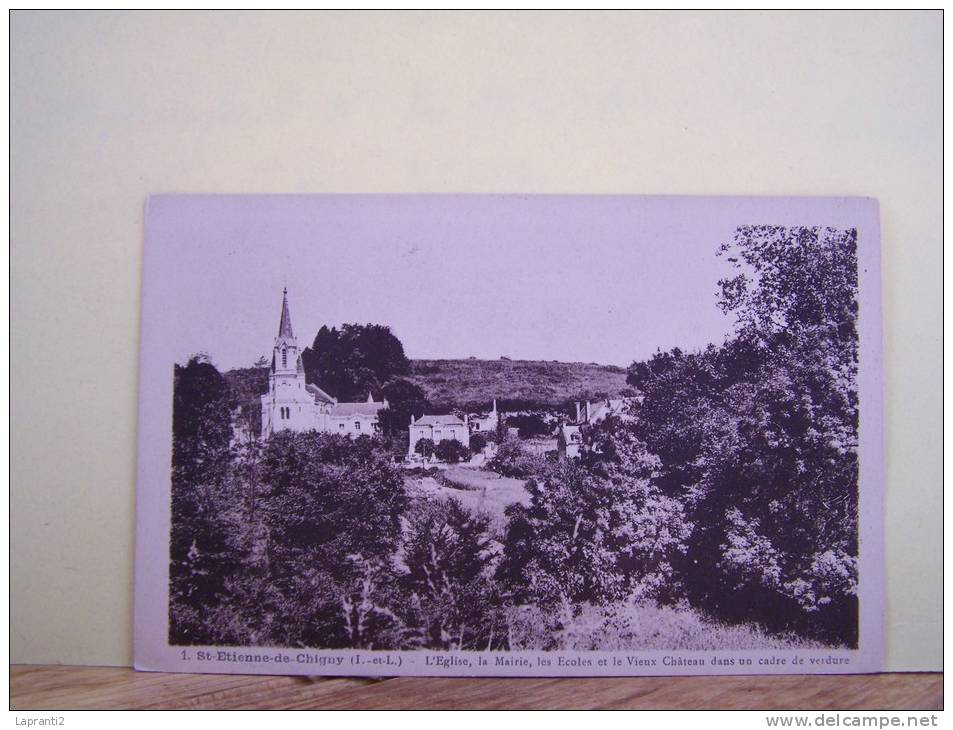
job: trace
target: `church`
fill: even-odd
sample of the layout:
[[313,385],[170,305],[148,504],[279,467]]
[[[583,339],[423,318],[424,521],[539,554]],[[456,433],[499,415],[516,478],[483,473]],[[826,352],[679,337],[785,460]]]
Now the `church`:
[[366,402],[341,402],[317,386],[306,382],[304,367],[297,341],[292,328],[286,288],[285,287],[277,338],[274,343],[269,378],[269,392],[261,396],[261,435],[264,440],[279,430],[306,431],[313,430],[326,433],[338,433],[350,436],[373,435],[379,430],[378,412],[389,405],[386,399],[377,403],[369,392]]

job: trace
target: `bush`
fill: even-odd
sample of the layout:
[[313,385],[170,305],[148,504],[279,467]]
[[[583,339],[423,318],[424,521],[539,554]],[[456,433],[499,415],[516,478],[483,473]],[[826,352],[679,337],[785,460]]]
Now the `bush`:
[[486,436],[479,432],[475,432],[470,436],[469,443],[469,448],[472,453],[482,453],[488,442]]
[[434,448],[434,453],[439,460],[448,463],[456,463],[468,460],[470,456],[469,449],[458,441],[454,439],[442,439]]
[[517,601],[528,601],[550,608],[566,600],[574,604],[608,602],[627,598],[667,600],[678,584],[672,560],[685,550],[690,527],[678,502],[659,493],[634,465],[619,465],[601,473],[574,462],[559,462],[543,477],[526,483],[532,499],[529,507],[518,504],[509,507],[503,559],[497,575],[514,593]]
[[507,418],[507,425],[518,429],[518,434],[521,439],[530,439],[539,436],[550,436],[553,430],[551,426],[542,415],[535,413],[523,414]]
[[516,438],[509,437],[499,443],[496,453],[487,463],[487,467],[503,476],[519,478],[524,478],[544,472],[547,461],[525,450]]
[[401,584],[408,597],[404,600],[407,631],[405,646],[452,650],[477,650],[506,649],[506,631],[500,597],[491,579],[490,520],[486,515],[472,513],[455,500],[422,503],[411,513],[404,548],[407,573]]
[[177,542],[187,546],[181,559],[173,553],[170,605],[170,644],[206,644],[341,647],[395,645],[402,626],[387,606],[399,604],[391,558],[398,548],[407,500],[402,472],[391,463],[390,454],[373,438],[281,431],[262,447],[248,448],[245,455],[233,453],[220,486],[182,485],[189,498],[172,517]]
[[415,453],[429,459],[433,455],[435,446],[433,439],[425,438],[417,441],[414,448]]

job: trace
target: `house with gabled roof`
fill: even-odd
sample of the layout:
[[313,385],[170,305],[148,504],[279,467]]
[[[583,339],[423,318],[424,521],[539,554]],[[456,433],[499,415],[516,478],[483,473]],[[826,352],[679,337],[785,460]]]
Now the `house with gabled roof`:
[[418,442],[423,439],[430,439],[435,445],[444,440],[456,440],[464,446],[469,446],[469,426],[466,416],[462,419],[456,416],[447,414],[448,415],[424,415],[419,418],[412,416],[409,426],[409,442],[408,455],[413,456]]

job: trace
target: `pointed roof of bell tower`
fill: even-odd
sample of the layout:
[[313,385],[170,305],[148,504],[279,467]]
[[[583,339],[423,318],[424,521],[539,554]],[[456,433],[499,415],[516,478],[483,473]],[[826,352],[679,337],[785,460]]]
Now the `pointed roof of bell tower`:
[[298,345],[292,327],[286,287],[285,286],[283,293],[282,310],[279,325],[279,330],[275,342],[275,348],[293,348],[297,351]]
[[290,314],[287,296],[287,286],[283,290],[283,300],[278,337],[280,338],[293,339],[294,337],[291,323]]

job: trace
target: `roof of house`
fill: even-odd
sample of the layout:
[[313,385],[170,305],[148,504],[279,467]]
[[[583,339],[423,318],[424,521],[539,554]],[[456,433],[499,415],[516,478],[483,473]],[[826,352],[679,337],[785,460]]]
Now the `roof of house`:
[[579,425],[569,424],[562,424],[557,431],[557,441],[561,441],[566,444],[571,443],[581,443],[581,429]]
[[306,384],[306,390],[314,396],[316,403],[324,402],[327,403],[334,403],[334,399],[319,387],[313,384]]
[[466,426],[465,422],[459,418],[453,415],[423,415],[415,421],[414,425],[431,425],[460,426]]
[[364,402],[358,403],[348,402],[336,403],[331,409],[330,414],[333,417],[376,416],[378,412],[386,407],[383,402],[376,402],[372,403]]

